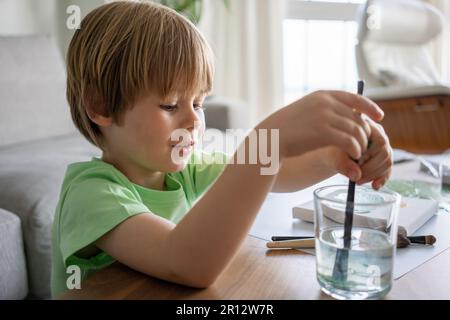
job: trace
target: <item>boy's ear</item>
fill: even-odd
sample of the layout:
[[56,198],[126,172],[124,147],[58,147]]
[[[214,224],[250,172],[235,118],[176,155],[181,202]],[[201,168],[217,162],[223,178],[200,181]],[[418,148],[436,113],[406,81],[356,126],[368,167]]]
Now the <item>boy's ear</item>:
[[87,91],[90,92],[89,93],[85,100],[86,112],[90,120],[96,124],[101,127],[105,127],[109,126],[113,123],[113,119],[109,114],[103,100],[97,91],[91,89]]
[[88,108],[87,107],[86,112],[90,120],[96,124],[101,127],[105,127],[110,126],[113,122],[113,121],[112,117],[101,114],[95,111],[90,108]]

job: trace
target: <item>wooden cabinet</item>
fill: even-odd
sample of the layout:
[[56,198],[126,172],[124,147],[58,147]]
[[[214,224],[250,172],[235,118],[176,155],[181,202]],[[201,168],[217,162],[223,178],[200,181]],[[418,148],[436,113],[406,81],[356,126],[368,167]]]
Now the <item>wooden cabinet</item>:
[[374,100],[384,110],[385,114],[382,124],[390,140],[392,147],[402,149],[416,153],[439,153],[450,148],[450,95],[437,95],[430,96],[390,100]]

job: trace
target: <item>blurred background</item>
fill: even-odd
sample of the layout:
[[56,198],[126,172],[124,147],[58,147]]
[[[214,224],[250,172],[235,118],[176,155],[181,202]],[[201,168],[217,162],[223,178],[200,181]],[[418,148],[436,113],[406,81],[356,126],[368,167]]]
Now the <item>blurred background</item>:
[[[366,0],[230,0],[225,3],[220,0],[204,0],[198,25],[213,47],[216,57],[217,73],[214,94],[242,100],[247,103],[250,115],[249,122],[254,123],[279,107],[313,90],[321,88],[341,89],[353,91],[358,77],[355,53],[358,26],[357,22],[358,12]],[[0,35],[11,34],[49,33],[53,35],[62,55],[64,55],[73,31],[65,27],[69,15],[66,11],[70,5],[78,5],[82,17],[95,7],[105,2],[101,0],[0,0]],[[428,2],[441,11],[447,19],[442,32],[427,44],[434,63],[443,82],[449,82],[450,72],[450,38],[448,22],[450,18],[450,2],[446,0],[429,0]],[[178,1],[164,1],[170,4]]]

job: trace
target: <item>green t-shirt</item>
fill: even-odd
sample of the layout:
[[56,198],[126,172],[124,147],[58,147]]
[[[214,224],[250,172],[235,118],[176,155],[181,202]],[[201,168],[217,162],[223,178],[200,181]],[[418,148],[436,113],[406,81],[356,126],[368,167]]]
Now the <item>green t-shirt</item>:
[[203,152],[194,152],[187,165],[182,171],[165,175],[166,192],[146,188],[133,183],[122,173],[113,166],[95,157],[91,161],[75,163],[68,166],[61,190],[59,201],[56,209],[52,232],[52,275],[51,280],[52,296],[55,297],[67,289],[67,279],[74,273],[66,268],[72,265],[78,266],[81,273],[81,281],[93,273],[113,263],[115,259],[103,251],[88,259],[77,257],[75,253],[91,244],[128,218],[137,214],[149,212],[165,218],[177,224],[198,199],[211,185],[223,170],[229,158],[227,154],[219,153],[210,154]]

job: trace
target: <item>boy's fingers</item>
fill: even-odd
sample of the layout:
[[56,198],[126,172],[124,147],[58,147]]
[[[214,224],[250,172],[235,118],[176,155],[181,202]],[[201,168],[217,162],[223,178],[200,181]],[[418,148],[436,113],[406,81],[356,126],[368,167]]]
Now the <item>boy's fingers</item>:
[[358,183],[365,183],[373,180],[383,176],[387,174],[391,171],[390,159],[386,159],[381,161],[382,162],[375,160],[377,159],[373,158],[372,161],[368,161],[367,164],[363,165],[361,168],[363,175]]
[[392,158],[392,148],[390,147],[388,138],[381,132],[379,130],[377,125],[372,128],[372,134],[370,138],[372,143],[370,148],[368,148],[364,154],[364,159],[370,159],[376,157],[376,156],[380,157]]
[[371,119],[366,116],[366,115],[358,113],[354,113],[355,115],[356,121],[361,124],[361,125],[364,129],[367,135],[367,137],[371,137],[372,135],[372,130],[368,121],[370,121],[367,119]]
[[360,167],[352,160],[348,157],[348,155],[342,152],[343,153],[338,153],[337,156],[334,161],[335,167],[338,173],[348,177],[350,180],[354,181],[358,181],[360,178],[362,174]]
[[368,118],[363,114],[356,112],[352,109],[351,109],[346,105],[338,101],[334,104],[334,108],[335,112],[343,117],[348,118],[354,121],[360,125],[364,130],[366,134],[367,137],[370,137],[372,132],[370,125],[368,122],[370,118]]
[[331,125],[335,129],[344,132],[353,137],[358,141],[362,154],[367,148],[368,142],[368,138],[363,128],[359,124],[352,120],[348,118],[337,116]]
[[371,135],[371,129],[366,116],[349,108],[341,102],[336,101],[334,105],[334,111],[343,118],[347,120],[347,125],[342,127],[342,122],[339,127],[337,121],[333,127],[338,127],[343,131],[345,131],[354,136],[362,143],[363,152],[366,152],[368,140]]
[[365,172],[368,173],[376,171],[379,167],[385,166],[390,167],[390,160],[391,160],[389,156],[387,156],[381,152],[379,152],[379,153],[375,155],[362,165],[361,169]]
[[381,166],[381,164],[388,163],[389,165],[391,158],[389,152],[386,150],[380,149],[376,154],[372,155],[368,161],[363,165],[362,166],[362,170],[366,172],[370,172],[373,171]]
[[347,133],[340,130],[334,128],[330,128],[330,136],[332,140],[332,145],[339,147],[339,148],[349,156],[354,159],[358,159],[361,157],[362,153],[361,147],[357,140],[352,136]]
[[372,119],[378,122],[382,120],[384,116],[384,113],[380,107],[375,103],[369,99],[363,96],[354,94],[348,92],[342,91],[328,91],[337,100],[351,108],[368,115]]
[[390,175],[391,174],[391,170],[389,169],[385,169],[384,171],[377,173],[370,177],[359,179],[361,180],[357,181],[357,184],[360,185],[367,183],[371,181],[376,181],[380,179],[385,178],[387,179]]
[[387,181],[389,177],[387,175],[386,177],[382,177],[377,179],[372,182],[372,187],[377,190],[383,186],[384,186],[384,185]]
[[372,139],[376,142],[380,141],[381,142],[386,141],[390,140],[389,139],[382,125],[378,123],[375,122],[369,118],[366,121],[371,128],[372,133]]

